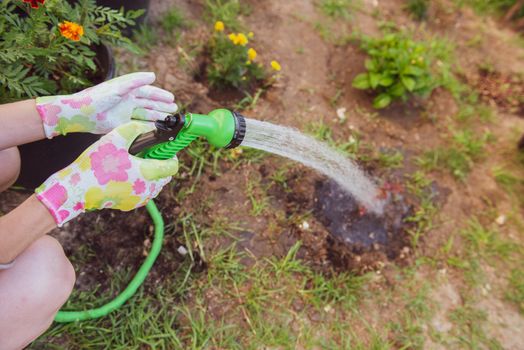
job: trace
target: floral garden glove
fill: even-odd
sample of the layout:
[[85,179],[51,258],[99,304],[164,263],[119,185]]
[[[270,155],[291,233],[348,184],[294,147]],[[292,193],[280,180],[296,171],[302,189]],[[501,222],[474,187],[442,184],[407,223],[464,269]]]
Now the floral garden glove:
[[43,122],[45,134],[48,138],[73,132],[87,132],[97,134],[106,134],[116,127],[133,119],[153,121],[163,119],[169,114],[177,110],[173,94],[160,88],[149,85],[155,81],[155,74],[150,72],[139,72],[122,76],[105,82],[71,95],[41,97],[36,99],[36,106]]
[[143,159],[128,154],[128,148],[138,135],[155,129],[153,123],[133,121],[118,127],[95,143],[80,155],[72,164],[56,173],[46,180],[36,191],[37,197],[49,210],[59,227],[70,220],[87,210],[110,208],[128,211],[144,205],[151,199],[157,196],[163,187],[178,170],[178,162],[176,158],[168,160]]

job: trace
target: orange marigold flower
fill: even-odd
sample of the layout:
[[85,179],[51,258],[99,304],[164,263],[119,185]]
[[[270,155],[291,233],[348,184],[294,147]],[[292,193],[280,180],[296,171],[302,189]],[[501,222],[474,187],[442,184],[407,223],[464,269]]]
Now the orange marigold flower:
[[60,23],[58,27],[62,36],[71,40],[75,41],[79,41],[82,36],[83,36],[84,32],[84,30],[82,26],[76,23],[67,21],[63,21],[65,22]]

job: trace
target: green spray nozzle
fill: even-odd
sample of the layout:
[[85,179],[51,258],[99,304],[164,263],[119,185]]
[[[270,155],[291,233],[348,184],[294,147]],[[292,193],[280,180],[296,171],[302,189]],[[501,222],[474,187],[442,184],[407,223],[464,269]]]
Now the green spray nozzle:
[[218,109],[211,112],[207,115],[189,113],[168,116],[165,120],[156,122],[156,130],[150,132],[139,136],[133,143],[128,151],[132,154],[146,158],[163,159],[168,159],[172,158],[181,150],[185,148],[198,137],[204,137],[211,145],[221,148],[233,148],[239,146],[243,139],[245,134],[245,120],[243,116],[238,113],[230,111],[226,109]]

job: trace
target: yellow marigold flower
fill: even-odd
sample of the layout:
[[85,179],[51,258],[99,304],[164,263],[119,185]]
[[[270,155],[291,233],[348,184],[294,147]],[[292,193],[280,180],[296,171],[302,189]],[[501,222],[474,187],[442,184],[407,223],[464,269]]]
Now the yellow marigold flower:
[[233,33],[229,35],[229,39],[233,42],[234,45],[238,45],[245,46],[248,44],[248,40],[245,34],[241,33],[233,34]]
[[254,61],[256,58],[257,57],[257,53],[255,49],[251,48],[249,48],[248,53],[247,51],[249,61]]
[[235,43],[238,45],[245,46],[248,44],[248,39],[245,34],[241,33],[238,33],[237,36],[237,42],[239,43]]
[[74,41],[79,41],[82,36],[83,36],[84,32],[84,30],[82,26],[76,23],[67,21],[64,21],[58,25],[61,35],[64,37]]
[[276,61],[274,60],[270,62],[272,69],[276,71],[280,71],[281,69],[281,65]]
[[253,32],[249,32],[248,34],[248,38],[250,38],[250,39],[254,38],[254,33]]
[[237,44],[236,45],[237,39],[237,35],[233,33],[232,33],[228,35],[228,37],[232,43],[233,42],[236,46]]
[[223,32],[225,28],[225,26],[223,22],[221,21],[216,21],[214,28],[216,32]]

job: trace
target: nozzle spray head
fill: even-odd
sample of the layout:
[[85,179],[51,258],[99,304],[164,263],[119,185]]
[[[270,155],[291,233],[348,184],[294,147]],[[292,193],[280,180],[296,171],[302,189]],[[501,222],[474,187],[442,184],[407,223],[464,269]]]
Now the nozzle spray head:
[[158,121],[154,124],[158,127],[154,131],[138,136],[129,149],[131,154],[146,158],[165,159],[173,158],[178,152],[188,146],[192,141],[201,136],[205,138],[211,145],[221,148],[234,148],[240,145],[244,138],[246,130],[246,124],[245,119],[241,114],[224,109],[217,109],[207,115],[193,114],[194,113],[172,115],[167,117],[164,121]]

